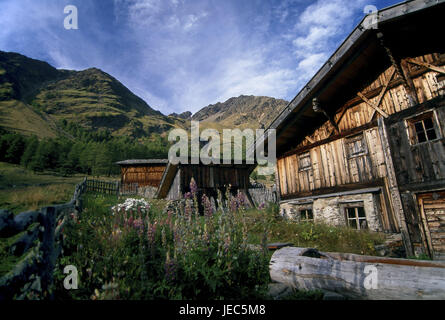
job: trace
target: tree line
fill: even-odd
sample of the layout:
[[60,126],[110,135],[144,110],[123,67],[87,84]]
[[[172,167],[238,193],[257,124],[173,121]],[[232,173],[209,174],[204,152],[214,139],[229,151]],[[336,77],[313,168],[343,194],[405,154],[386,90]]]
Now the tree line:
[[17,133],[10,132],[0,129],[0,161],[21,165],[35,172],[50,171],[57,172],[64,175],[70,175],[76,173],[81,173],[91,175],[110,175],[119,173],[119,168],[114,162],[129,159],[168,158],[168,139],[155,134],[142,142],[130,137],[113,137],[110,132],[104,131],[95,132],[87,130],[76,124],[64,122],[60,124],[69,137],[64,137],[39,139],[35,136],[28,137]]

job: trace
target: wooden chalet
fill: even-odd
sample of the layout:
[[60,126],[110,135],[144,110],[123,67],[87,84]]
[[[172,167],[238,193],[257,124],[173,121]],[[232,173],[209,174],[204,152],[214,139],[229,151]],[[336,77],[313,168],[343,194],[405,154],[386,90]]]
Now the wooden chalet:
[[151,187],[158,188],[160,184],[163,174],[168,163],[168,160],[164,159],[144,159],[140,160],[126,160],[115,163],[121,167],[121,184],[124,188],[130,186],[137,185],[137,187]]
[[[277,167],[276,175],[279,189],[281,214],[298,220],[323,221],[359,229],[368,229],[393,233],[401,233],[407,255],[426,253],[437,260],[445,257],[445,44],[442,34],[445,0],[431,1],[415,0],[406,2],[378,11],[378,28],[366,28],[363,20],[315,75],[272,123],[267,130],[276,129]],[[267,144],[267,138],[261,140]]]

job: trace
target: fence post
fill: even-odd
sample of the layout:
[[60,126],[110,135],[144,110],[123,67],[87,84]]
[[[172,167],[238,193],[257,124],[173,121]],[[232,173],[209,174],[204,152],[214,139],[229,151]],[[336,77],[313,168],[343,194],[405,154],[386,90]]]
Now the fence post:
[[44,229],[42,237],[42,242],[41,246],[42,258],[41,280],[42,292],[45,297],[49,297],[52,295],[49,291],[52,283],[53,277],[53,271],[55,263],[54,240],[54,236],[56,217],[56,211],[54,207],[46,207],[42,209],[42,220],[41,224]]

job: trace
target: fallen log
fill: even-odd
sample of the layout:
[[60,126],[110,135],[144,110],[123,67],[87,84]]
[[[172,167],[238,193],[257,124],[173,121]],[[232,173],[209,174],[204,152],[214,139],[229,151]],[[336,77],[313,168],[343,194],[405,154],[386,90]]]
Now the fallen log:
[[286,247],[276,251],[272,256],[270,264],[270,276],[273,281],[284,284],[299,290],[326,290],[338,293],[350,299],[391,300],[422,299],[445,299],[445,262],[389,258],[337,253],[328,253],[320,252],[315,249]]

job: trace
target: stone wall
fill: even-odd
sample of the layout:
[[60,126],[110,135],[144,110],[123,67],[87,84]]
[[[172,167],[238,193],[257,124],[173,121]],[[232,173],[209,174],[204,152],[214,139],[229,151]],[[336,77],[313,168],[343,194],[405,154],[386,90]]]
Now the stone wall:
[[139,187],[138,190],[138,195],[143,197],[147,199],[154,199],[156,195],[157,192],[157,188],[152,186],[147,186],[145,187]]
[[381,220],[381,211],[378,200],[379,195],[372,193],[363,193],[361,194],[354,194],[337,196],[306,199],[299,201],[296,200],[284,201],[280,203],[280,213],[286,218],[297,221],[300,221],[300,211],[306,209],[312,209],[314,221],[315,223],[322,222],[332,225],[343,226],[347,225],[345,214],[345,207],[352,204],[364,207],[368,228],[373,231],[383,231]]

